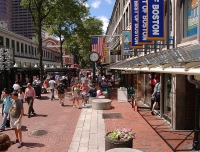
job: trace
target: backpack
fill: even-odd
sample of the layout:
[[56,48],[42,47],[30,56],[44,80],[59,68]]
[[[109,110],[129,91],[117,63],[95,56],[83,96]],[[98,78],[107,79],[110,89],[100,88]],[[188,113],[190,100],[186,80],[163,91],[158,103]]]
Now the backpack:
[[97,95],[96,89],[92,89],[91,92],[91,97],[96,97]]

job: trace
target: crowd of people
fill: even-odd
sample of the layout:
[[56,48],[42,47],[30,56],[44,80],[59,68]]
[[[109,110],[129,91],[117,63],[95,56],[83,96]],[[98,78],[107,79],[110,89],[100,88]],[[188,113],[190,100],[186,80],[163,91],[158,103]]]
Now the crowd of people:
[[[33,109],[34,100],[36,97],[36,91],[33,86],[37,85],[46,89],[46,91],[51,93],[50,97],[51,101],[55,100],[55,91],[57,94],[60,106],[64,106],[65,98],[67,91],[71,92],[72,98],[73,98],[72,102],[72,106],[78,108],[85,107],[89,97],[94,97],[102,95],[102,87],[107,86],[112,86],[112,81],[111,77],[107,78],[100,75],[96,76],[97,84],[92,84],[92,76],[88,75],[81,74],[80,76],[72,76],[70,77],[66,74],[58,74],[54,75],[48,75],[42,83],[38,77],[34,80],[32,84],[27,82],[27,86],[24,92],[16,80],[13,86],[13,92],[10,94],[6,88],[3,89],[1,97],[1,101],[3,102],[2,115],[2,122],[0,128],[0,132],[4,132],[6,127],[11,127],[15,131],[16,140],[11,144],[19,143],[18,149],[23,146],[22,139],[22,134],[21,130],[22,122],[22,118],[25,114],[24,113],[23,103],[27,102],[28,106],[27,113],[29,119],[36,114],[34,108]],[[80,106],[79,100],[81,100],[83,106]]]

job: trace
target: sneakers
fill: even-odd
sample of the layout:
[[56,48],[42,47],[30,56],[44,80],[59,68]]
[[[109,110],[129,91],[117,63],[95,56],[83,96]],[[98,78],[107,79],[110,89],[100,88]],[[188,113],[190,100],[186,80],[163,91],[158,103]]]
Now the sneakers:
[[0,129],[0,133],[1,132],[5,131],[5,129]]
[[82,107],[86,107],[85,102],[84,104],[83,102]]
[[150,113],[153,115],[155,115],[153,111]]

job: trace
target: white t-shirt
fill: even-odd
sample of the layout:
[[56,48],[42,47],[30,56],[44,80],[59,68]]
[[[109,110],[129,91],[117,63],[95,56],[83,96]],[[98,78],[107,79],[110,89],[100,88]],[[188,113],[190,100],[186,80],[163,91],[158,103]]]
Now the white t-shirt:
[[18,90],[20,88],[19,84],[14,84],[13,87],[14,90]]
[[50,80],[49,83],[50,89],[54,89],[54,86],[56,82],[54,80]]
[[81,83],[85,83],[86,79],[87,78],[83,77],[81,79]]

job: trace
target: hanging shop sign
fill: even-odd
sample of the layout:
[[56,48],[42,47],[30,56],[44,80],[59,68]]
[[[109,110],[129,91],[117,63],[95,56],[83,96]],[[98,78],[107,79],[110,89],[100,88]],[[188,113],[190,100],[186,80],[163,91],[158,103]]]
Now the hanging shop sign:
[[109,57],[110,59],[109,55],[109,51],[107,43],[104,43],[103,49],[104,53],[104,60],[103,58],[104,63],[109,64],[110,62]]
[[110,50],[110,55],[121,55],[121,50]]
[[164,40],[165,38],[165,33],[164,20],[165,18],[164,13],[164,0],[147,0],[147,32],[147,39],[150,40]]
[[131,14],[132,18],[132,22],[131,26],[132,30],[131,30],[132,32],[131,35],[132,33],[131,38],[131,48],[135,49],[139,48],[143,48],[143,45],[138,44],[138,0],[131,0],[132,10],[132,16]]
[[152,44],[152,41],[148,40],[147,37],[147,4],[146,0],[138,0],[138,9],[139,7],[138,11],[139,13],[138,18],[140,22],[138,22],[138,28],[139,26],[138,31],[139,32],[138,39],[138,44]]
[[131,31],[122,31],[123,41],[122,40],[122,45],[123,55],[131,55],[132,54],[131,43]]

